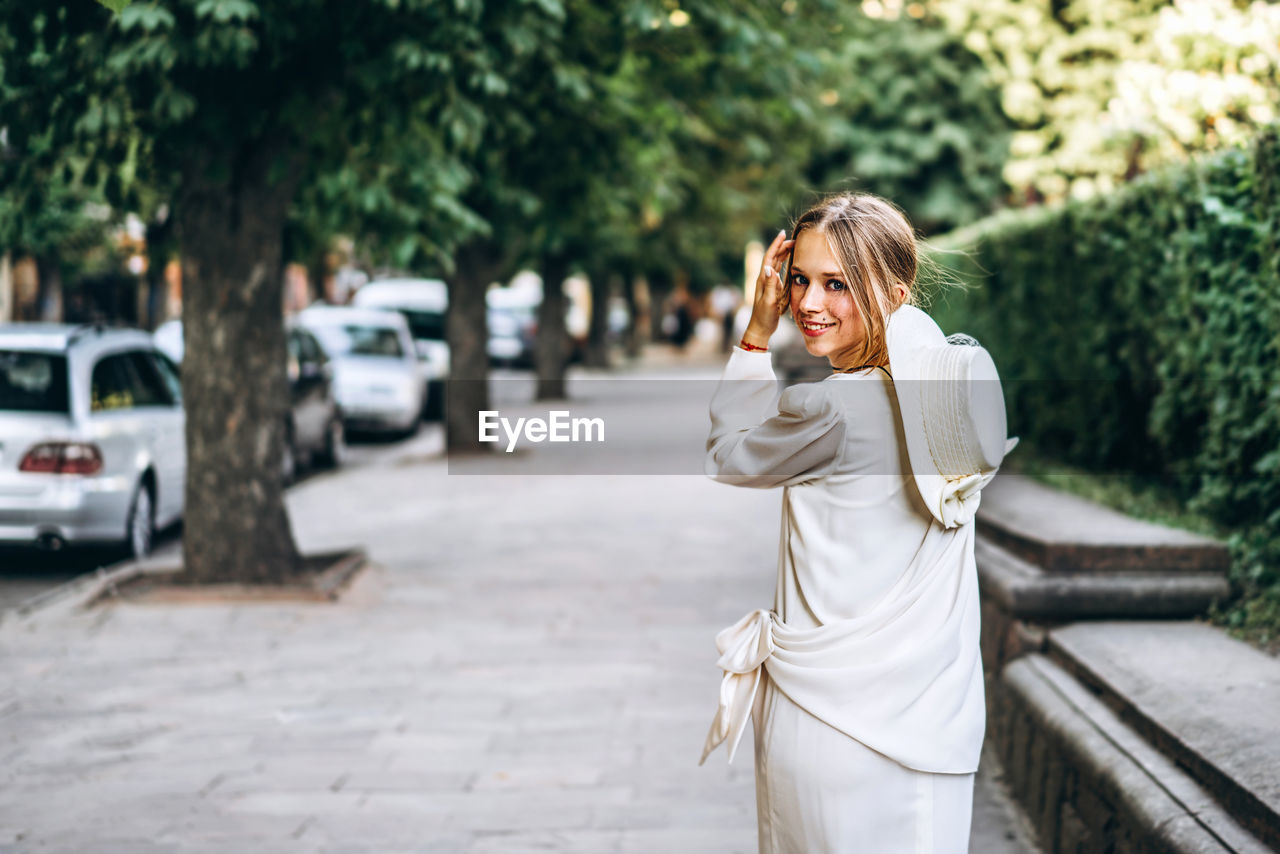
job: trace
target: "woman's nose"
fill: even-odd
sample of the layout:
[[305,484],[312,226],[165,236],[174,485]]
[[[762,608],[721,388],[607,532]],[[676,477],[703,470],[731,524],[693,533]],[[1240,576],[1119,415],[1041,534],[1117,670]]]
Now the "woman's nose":
[[801,310],[807,312],[821,312],[824,307],[824,294],[821,284],[812,281],[804,290],[800,304]]

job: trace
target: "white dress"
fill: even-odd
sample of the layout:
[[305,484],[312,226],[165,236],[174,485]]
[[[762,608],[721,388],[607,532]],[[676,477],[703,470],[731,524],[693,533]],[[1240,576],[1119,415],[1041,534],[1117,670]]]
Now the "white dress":
[[706,472],[717,480],[751,488],[784,487],[776,596],[772,611],[754,611],[716,637],[726,678],[703,758],[726,740],[731,761],[749,714],[754,720],[760,852],[842,852],[946,854],[967,851],[973,784],[986,723],[979,644],[979,607],[972,523],[947,530],[928,513],[911,478],[892,382],[881,369],[832,376],[821,382],[791,386],[779,398],[769,354],[734,349],[711,404]]

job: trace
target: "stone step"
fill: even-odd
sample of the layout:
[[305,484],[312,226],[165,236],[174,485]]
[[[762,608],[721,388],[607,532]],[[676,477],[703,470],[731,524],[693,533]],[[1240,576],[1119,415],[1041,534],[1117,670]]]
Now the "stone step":
[[987,734],[994,742],[1007,779],[1025,810],[1046,852],[1167,852],[1179,854],[1265,854],[1273,849],[1248,830],[1181,767],[1149,743],[1071,673],[1041,654],[1028,654],[1010,663],[999,675]]
[[1184,618],[1204,614],[1214,601],[1225,599],[1231,591],[1225,576],[1222,572],[1169,572],[1057,573],[1047,572],[997,543],[986,528],[980,527],[975,544],[975,553],[982,595],[998,604],[1003,613],[1014,618],[1047,621],[1105,618]]
[[1204,536],[1132,518],[1082,498],[1048,487],[1026,476],[1002,474],[984,488],[977,516],[978,529],[989,539],[1024,560],[1051,574],[1114,573],[1226,573],[1230,556],[1224,544]]
[[1190,774],[1239,824],[1270,846],[1280,851],[1280,661],[1204,623],[1112,621],[1075,624],[1051,630],[1048,641],[1049,656],[1091,689],[1148,743]]

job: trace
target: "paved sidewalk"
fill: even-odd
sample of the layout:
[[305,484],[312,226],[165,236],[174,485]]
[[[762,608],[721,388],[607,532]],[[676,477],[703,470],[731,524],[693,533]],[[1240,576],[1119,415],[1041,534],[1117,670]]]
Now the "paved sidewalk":
[[[717,701],[714,632],[771,599],[776,557],[778,493],[734,489],[697,477],[449,477],[444,461],[421,447],[395,460],[313,479],[289,498],[297,537],[307,551],[364,543],[377,563],[338,604],[115,605],[79,614],[44,612],[0,626],[0,851],[437,852],[754,852],[754,800],[749,739],[732,767],[721,750],[701,769],[696,762]],[[980,782],[972,850],[984,854],[1023,851],[998,790],[986,774]]]

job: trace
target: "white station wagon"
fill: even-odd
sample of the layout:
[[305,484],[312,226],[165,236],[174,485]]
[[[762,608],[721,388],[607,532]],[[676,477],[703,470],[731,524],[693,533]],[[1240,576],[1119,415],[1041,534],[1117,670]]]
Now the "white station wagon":
[[0,324],[0,542],[57,549],[69,544],[112,543],[124,545],[131,556],[145,556],[151,549],[154,531],[179,519],[183,512],[186,467],[185,420],[177,371],[144,331],[57,324]]

